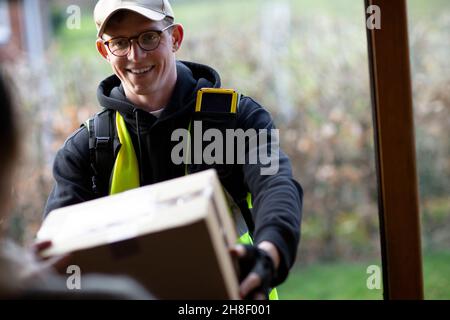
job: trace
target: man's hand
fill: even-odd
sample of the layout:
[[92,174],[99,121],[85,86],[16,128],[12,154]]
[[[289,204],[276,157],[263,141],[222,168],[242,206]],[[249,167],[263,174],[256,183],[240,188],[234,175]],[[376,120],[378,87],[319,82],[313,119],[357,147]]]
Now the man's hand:
[[232,255],[238,258],[239,266],[240,296],[244,299],[248,299],[261,300],[268,299],[269,291],[272,281],[275,277],[279,262],[279,255],[275,246],[271,242],[264,241],[256,247],[251,245],[238,245],[231,249],[230,251]]

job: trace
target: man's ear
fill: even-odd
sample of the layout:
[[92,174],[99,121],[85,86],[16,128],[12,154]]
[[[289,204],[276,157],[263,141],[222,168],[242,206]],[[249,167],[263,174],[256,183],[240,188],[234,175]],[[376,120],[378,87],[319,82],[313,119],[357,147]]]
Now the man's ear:
[[173,52],[177,52],[181,46],[182,43],[184,38],[184,29],[182,25],[180,24],[176,24],[174,27],[172,34],[172,42],[173,46],[172,50]]
[[96,45],[98,51],[103,57],[104,58],[109,61],[109,58],[107,50],[105,45],[101,39],[97,39],[96,44]]

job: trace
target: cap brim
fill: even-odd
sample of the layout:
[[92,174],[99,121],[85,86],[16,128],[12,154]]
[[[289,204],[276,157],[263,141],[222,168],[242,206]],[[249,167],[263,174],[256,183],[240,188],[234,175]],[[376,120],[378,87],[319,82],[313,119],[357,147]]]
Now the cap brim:
[[110,13],[104,20],[98,31],[97,36],[97,37],[101,37],[108,21],[113,15],[119,11],[124,10],[128,10],[139,14],[151,20],[158,21],[164,20],[163,19],[167,16],[163,13],[157,12],[152,10],[136,6],[120,6]]

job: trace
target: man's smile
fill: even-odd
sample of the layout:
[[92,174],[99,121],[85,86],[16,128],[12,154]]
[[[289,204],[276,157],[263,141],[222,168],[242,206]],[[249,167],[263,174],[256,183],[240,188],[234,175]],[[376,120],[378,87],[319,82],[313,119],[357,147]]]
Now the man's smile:
[[126,69],[126,71],[136,75],[140,75],[145,74],[153,70],[154,66],[151,66],[149,67],[140,68]]

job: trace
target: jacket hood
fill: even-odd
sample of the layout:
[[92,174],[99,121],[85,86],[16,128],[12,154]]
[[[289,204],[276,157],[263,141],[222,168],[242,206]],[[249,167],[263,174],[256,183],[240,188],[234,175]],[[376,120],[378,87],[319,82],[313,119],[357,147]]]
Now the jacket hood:
[[[190,62],[181,61],[177,61],[176,65],[177,69],[177,81],[171,98],[160,118],[162,120],[186,112],[192,105],[196,98],[197,92],[200,88],[211,87],[217,88],[221,86],[220,77],[216,71],[208,66]],[[97,97],[99,102],[102,107],[118,111],[126,118],[134,117],[133,115],[137,109],[126,97],[120,80],[116,75],[112,75],[101,82],[97,90]]]

